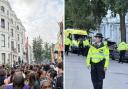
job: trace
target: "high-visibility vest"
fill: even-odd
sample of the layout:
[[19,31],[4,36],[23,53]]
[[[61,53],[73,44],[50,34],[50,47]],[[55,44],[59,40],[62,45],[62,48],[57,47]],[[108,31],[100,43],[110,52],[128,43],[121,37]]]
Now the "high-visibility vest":
[[83,43],[84,46],[89,46],[90,45],[88,40],[84,40]]
[[78,46],[78,42],[76,40],[72,40],[72,46]]
[[126,44],[126,50],[128,50],[128,44]]
[[109,48],[103,45],[102,47],[98,48],[97,48],[94,46],[90,46],[90,47],[87,57],[86,62],[87,66],[91,65],[90,62],[97,63],[98,63],[104,59],[105,59],[105,63],[104,67],[107,68],[108,68],[109,64]]
[[64,44],[67,45],[71,45],[71,40],[69,38],[65,38],[64,40]]
[[120,50],[118,51],[125,50],[127,49],[127,46],[125,42],[121,42],[121,44],[120,42],[117,49]]

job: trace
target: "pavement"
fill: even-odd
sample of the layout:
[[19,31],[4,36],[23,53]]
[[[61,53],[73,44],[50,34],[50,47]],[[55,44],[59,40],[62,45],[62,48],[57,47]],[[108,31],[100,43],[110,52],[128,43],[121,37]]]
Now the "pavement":
[[[90,72],[86,67],[85,62],[86,58],[82,56],[78,56],[75,54],[69,54],[69,56],[65,56],[65,65],[64,63],[65,69],[65,78],[64,83],[65,89],[93,89],[92,83],[91,80]],[[110,60],[110,64],[109,68],[106,72],[106,77],[104,81],[104,84],[103,89],[128,89],[128,63],[119,63],[116,61]]]

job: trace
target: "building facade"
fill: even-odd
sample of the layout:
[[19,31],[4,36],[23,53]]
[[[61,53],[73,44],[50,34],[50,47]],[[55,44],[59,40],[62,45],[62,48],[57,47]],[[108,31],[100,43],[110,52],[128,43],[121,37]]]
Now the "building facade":
[[[100,28],[100,29],[99,33],[100,32],[103,34],[104,38],[109,38],[109,40],[110,40],[117,43],[117,44],[121,42],[121,37],[120,24],[120,20],[118,15],[115,17],[111,17],[111,16],[103,18]],[[125,21],[126,25],[126,42],[128,42],[128,15],[127,13]]]
[[25,41],[25,29],[20,20],[21,19],[18,19],[15,13],[12,9],[8,1],[9,0],[0,0],[0,64],[6,64],[13,65],[15,63],[22,62],[20,61],[24,60],[24,55],[25,57],[24,53]]

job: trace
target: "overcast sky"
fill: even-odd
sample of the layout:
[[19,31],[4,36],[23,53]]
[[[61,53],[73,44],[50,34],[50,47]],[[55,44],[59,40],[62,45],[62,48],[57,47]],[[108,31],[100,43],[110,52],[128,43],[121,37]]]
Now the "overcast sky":
[[57,38],[57,34],[59,30],[59,26],[58,26],[57,22],[62,20],[64,12],[64,0],[9,0],[10,3],[12,8],[15,12],[18,18],[20,18],[22,22],[26,29],[26,33],[28,36],[30,41],[35,37],[39,36],[40,35],[44,41],[51,42],[49,43],[54,42],[56,42]]

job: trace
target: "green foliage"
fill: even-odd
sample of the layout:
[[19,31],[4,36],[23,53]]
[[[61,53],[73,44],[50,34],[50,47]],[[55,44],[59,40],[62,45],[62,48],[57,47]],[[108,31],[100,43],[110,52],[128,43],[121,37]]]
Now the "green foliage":
[[75,28],[88,29],[86,30],[92,29],[96,29],[97,27],[101,22],[102,18],[106,15],[107,11],[107,10],[105,6],[106,6],[104,0],[90,0],[92,1],[88,0],[66,0],[65,3],[65,27],[68,28]]
[[45,59],[50,59],[51,58],[51,54],[50,47],[49,43],[45,42],[44,45],[44,50],[42,51],[44,51],[43,55]]
[[41,38],[40,37],[40,36],[36,38],[34,38],[33,43],[33,50],[34,56],[36,61],[38,61],[42,59],[42,50],[43,52],[42,46],[42,42],[43,42]]
[[106,16],[108,10],[111,10],[112,12],[112,16],[116,16],[116,14],[119,14],[120,18],[120,25],[121,35],[121,39],[122,41],[126,41],[126,31],[125,20],[125,16],[128,11],[128,0],[65,0],[65,28],[73,28],[88,29],[86,30],[93,29],[99,29],[99,27],[102,21],[103,17],[105,17],[105,14]]
[[[50,47],[49,43],[45,42],[43,42],[41,38],[40,37],[40,36],[36,38],[34,38],[33,43],[33,49],[34,57],[37,63],[38,62],[39,62],[46,59],[50,59],[51,55],[50,52]],[[42,46],[43,44],[44,46],[45,47]]]
[[105,0],[106,3],[108,8],[111,10],[113,15],[115,16],[115,14],[120,14],[125,13],[126,14],[128,10],[128,0]]
[[103,16],[104,18],[107,13],[108,9],[106,6],[105,0],[91,0],[91,8],[94,20],[95,27],[98,28],[100,25],[103,18]]

